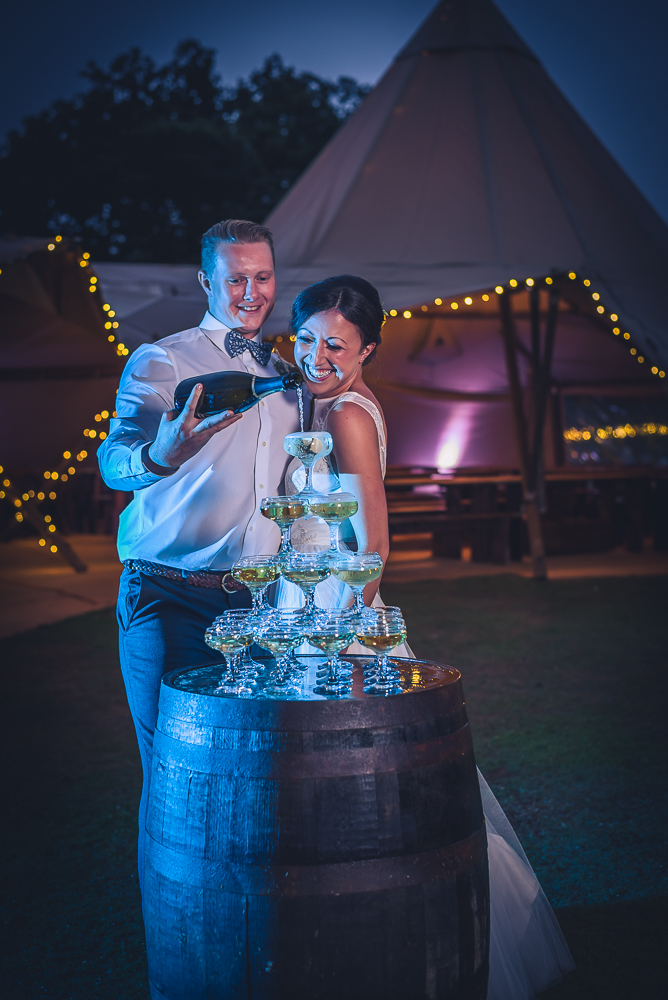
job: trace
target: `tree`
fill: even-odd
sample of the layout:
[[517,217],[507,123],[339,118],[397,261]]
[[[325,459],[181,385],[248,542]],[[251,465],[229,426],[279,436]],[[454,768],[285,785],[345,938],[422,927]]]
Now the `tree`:
[[179,44],[172,59],[160,68],[136,47],[114,59],[106,70],[91,61],[81,74],[88,82],[87,89],[70,100],[57,100],[43,112],[25,119],[20,130],[12,130],[0,158],[0,224],[4,233],[58,233],[80,239],[96,258],[132,261],[196,262],[199,236],[211,224],[229,216],[261,221],[363,98],[368,88],[347,77],[333,82],[285,66],[278,55],[269,56],[262,67],[225,91],[213,69],[215,52],[190,39]]

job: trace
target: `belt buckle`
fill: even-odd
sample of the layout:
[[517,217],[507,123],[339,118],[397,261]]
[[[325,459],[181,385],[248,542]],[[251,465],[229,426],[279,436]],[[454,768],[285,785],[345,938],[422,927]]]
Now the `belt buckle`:
[[[221,578],[221,588],[228,594],[232,594],[238,590],[238,584],[230,572],[224,574]],[[232,585],[230,586],[225,583],[228,578],[232,581]]]

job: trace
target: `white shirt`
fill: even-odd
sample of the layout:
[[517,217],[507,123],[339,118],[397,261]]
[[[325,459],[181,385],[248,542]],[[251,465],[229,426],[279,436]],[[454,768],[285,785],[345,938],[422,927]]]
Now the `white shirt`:
[[280,541],[279,527],[259,513],[261,498],[279,493],[289,458],[282,448],[284,434],[300,429],[295,391],[274,393],[244,413],[240,421],[214,435],[195,456],[189,459],[173,474],[164,478],[147,471],[141,460],[142,447],[155,439],[162,413],[173,408],[174,389],[181,380],[216,371],[243,371],[263,377],[277,376],[270,359],[269,366],[260,366],[248,351],[231,359],[225,347],[228,328],[207,312],[200,326],[139,347],[130,357],[122,375],[116,403],[116,417],[111,421],[109,434],[97,452],[103,480],[114,490],[134,490],[134,499],[120,517],[118,548],[120,560],[143,559],[186,570],[229,569],[240,555],[277,552]]

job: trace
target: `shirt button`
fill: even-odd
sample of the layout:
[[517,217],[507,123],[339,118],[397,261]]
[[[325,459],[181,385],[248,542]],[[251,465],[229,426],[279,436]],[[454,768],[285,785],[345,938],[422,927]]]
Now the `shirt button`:
[[266,442],[263,441],[262,444],[263,447],[266,447]]
[[264,485],[263,484],[259,484],[259,489],[264,489]]
[[265,402],[263,401],[261,401],[261,406],[265,407],[263,406],[265,406]]
[[249,529],[251,532],[253,529],[252,525]]

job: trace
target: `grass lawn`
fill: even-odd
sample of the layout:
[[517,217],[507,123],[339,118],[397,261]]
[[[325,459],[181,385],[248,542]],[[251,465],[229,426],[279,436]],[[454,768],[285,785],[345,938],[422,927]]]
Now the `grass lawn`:
[[[548,1000],[658,1000],[665,995],[665,949],[668,907],[666,831],[666,725],[668,578],[657,576],[535,583],[514,576],[383,586],[384,601],[403,607],[415,653],[453,665],[462,670],[479,765],[510,817],[557,913],[579,969],[545,996]],[[140,782],[138,757],[117,663],[114,612],[95,612],[2,641],[3,837],[3,942],[0,994],[4,1000],[129,1000],[148,997],[139,898],[135,871],[136,811]]]

